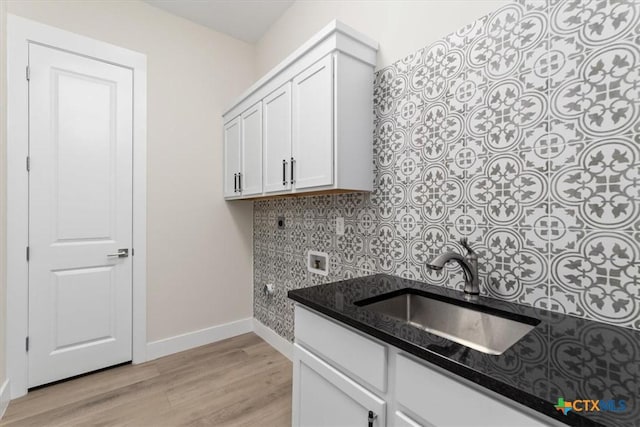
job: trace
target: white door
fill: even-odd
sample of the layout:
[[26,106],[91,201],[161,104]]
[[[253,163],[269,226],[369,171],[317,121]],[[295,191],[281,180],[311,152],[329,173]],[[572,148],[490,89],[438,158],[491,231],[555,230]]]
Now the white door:
[[242,145],[241,149],[242,159],[242,164],[241,173],[239,179],[239,188],[243,196],[262,194],[262,103],[259,102],[244,112],[241,117],[242,128],[241,132],[242,136]]
[[264,192],[279,192],[291,189],[290,180],[291,140],[291,88],[290,83],[286,83],[263,100],[264,134]]
[[240,196],[239,181],[239,177],[241,169],[241,134],[240,117],[238,117],[224,125],[224,197],[233,197]]
[[[29,58],[31,75],[29,85],[30,174],[29,241],[29,387],[35,386],[132,360],[132,262],[125,254],[132,250],[132,70],[54,49],[31,44]],[[120,252],[123,256],[111,256]]]
[[[316,356],[296,344],[294,348],[293,411],[293,427],[326,427],[367,426],[378,427],[386,425],[385,420],[386,403],[382,400]],[[372,423],[368,424],[370,415]]]
[[292,153],[294,165],[292,181],[296,189],[333,185],[333,76],[332,57],[329,55],[312,66],[293,79],[293,130]]

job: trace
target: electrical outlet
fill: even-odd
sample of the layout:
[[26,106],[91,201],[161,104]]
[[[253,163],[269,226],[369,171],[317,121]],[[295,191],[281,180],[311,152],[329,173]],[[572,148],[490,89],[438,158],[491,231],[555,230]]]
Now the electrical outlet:
[[285,217],[283,216],[279,216],[277,219],[277,225],[278,229],[285,229]]
[[340,236],[344,235],[345,231],[344,224],[344,218],[342,217],[337,217],[336,220],[336,235]]

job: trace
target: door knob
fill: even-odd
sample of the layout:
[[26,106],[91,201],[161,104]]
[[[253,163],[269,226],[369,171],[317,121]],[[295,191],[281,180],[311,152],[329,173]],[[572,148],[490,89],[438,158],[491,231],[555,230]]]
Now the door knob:
[[107,254],[107,257],[112,257],[125,258],[129,256],[128,249],[118,249],[118,252],[114,254]]

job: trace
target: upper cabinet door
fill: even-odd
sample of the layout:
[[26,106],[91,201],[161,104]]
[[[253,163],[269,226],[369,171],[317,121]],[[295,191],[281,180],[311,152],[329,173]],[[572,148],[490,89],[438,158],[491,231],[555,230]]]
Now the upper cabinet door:
[[240,117],[237,118],[224,125],[224,196],[229,197],[240,196],[238,189],[238,176],[241,170],[241,130]]
[[263,99],[264,130],[264,192],[280,192],[290,189],[291,155],[291,83],[287,83]]
[[293,132],[292,149],[293,175],[291,179],[296,189],[333,185],[333,76],[332,57],[330,54],[294,78],[293,83]]
[[262,193],[262,102],[259,102],[244,112],[241,117],[241,125],[242,147],[241,151],[242,159],[242,164],[241,173],[238,179],[238,190],[245,196],[260,194]]

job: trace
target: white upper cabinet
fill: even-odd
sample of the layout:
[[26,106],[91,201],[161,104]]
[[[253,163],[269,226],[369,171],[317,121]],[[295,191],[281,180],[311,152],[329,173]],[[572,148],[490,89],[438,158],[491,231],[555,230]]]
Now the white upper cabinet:
[[238,186],[242,196],[248,196],[257,195],[262,193],[262,158],[263,136],[262,129],[263,125],[262,120],[262,104],[260,101],[241,115],[241,139],[242,143],[241,158],[242,168]]
[[262,194],[263,189],[262,180],[262,136],[262,103],[259,102],[249,108],[240,115],[224,125],[224,180],[224,197],[228,199],[254,196]]
[[[339,22],[333,21],[245,92],[235,104],[224,113],[225,166],[225,199],[249,198],[313,192],[373,191],[373,83],[376,60],[377,43]],[[227,152],[228,146],[234,144],[234,138],[239,138],[241,149],[239,156],[241,166],[237,167],[235,157]],[[231,126],[239,119],[240,136],[232,132]],[[234,177],[239,181],[234,186]]]
[[239,117],[225,124],[224,129],[224,177],[223,181],[225,198],[235,197],[239,197],[238,186],[238,178],[241,168],[241,132],[240,119]]
[[265,98],[263,102],[264,134],[264,192],[269,193],[286,191],[291,188],[289,176],[290,172],[289,164],[291,157],[291,83],[287,83]]
[[333,180],[333,77],[332,56],[327,56],[294,78],[293,83],[293,112],[292,169],[293,174],[291,181],[297,190],[331,185]]

